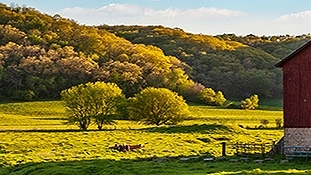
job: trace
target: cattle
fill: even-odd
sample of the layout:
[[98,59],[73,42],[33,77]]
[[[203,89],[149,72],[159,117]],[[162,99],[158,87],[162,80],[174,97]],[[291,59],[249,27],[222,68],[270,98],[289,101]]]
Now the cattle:
[[132,150],[144,148],[144,146],[142,144],[134,145],[116,144],[112,147],[109,148],[117,150],[121,152],[121,151],[123,152],[127,152]]

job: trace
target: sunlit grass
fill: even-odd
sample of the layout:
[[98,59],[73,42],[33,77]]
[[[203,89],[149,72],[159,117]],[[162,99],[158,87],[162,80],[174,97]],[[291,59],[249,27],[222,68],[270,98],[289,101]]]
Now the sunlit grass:
[[233,124],[237,125],[241,124],[245,127],[255,127],[261,125],[261,120],[265,119],[269,121],[268,127],[275,127],[275,120],[278,119],[282,119],[283,117],[283,112],[281,111],[275,111],[257,110],[253,110],[231,109],[221,109],[213,107],[203,106],[190,106],[190,110],[192,111],[192,115],[191,116],[197,124],[197,122],[213,122],[232,125]]
[[[85,167],[94,168],[100,174],[110,174],[118,171],[122,174],[189,174],[237,174],[270,174],[295,173],[300,174],[309,173],[311,170],[295,170],[295,164],[291,164],[290,168],[270,166],[258,167],[254,164],[245,164],[233,165],[229,163],[215,163],[209,165],[201,161],[188,163],[182,163],[175,157],[191,157],[195,156],[208,157],[221,157],[221,142],[232,144],[238,142],[253,143],[268,143],[277,142],[283,135],[283,129],[275,129],[275,119],[282,118],[282,111],[220,109],[216,107],[190,105],[191,117],[177,126],[153,126],[141,125],[135,122],[126,120],[118,120],[116,125],[106,125],[104,131],[98,131],[95,125],[90,126],[89,131],[81,131],[74,125],[69,126],[62,124],[66,116],[64,106],[58,101],[48,101],[46,102],[33,102],[0,104],[0,168],[0,172],[10,172],[10,168],[17,166],[21,169],[25,168],[26,173],[19,174],[26,174],[37,169],[47,169],[39,171],[48,173],[49,166],[67,174],[82,174],[88,171]],[[143,144],[146,148],[130,152],[120,152],[109,148],[116,143],[123,144]],[[168,162],[160,164],[151,160],[157,157],[166,157],[173,158]],[[253,129],[261,124],[262,119],[269,119],[268,129]],[[235,151],[228,148],[227,155],[233,155]],[[107,172],[103,171],[101,167],[107,167]],[[75,168],[86,170],[76,172]],[[127,164],[139,166],[137,167],[127,166]],[[95,161],[92,165],[89,161]]]

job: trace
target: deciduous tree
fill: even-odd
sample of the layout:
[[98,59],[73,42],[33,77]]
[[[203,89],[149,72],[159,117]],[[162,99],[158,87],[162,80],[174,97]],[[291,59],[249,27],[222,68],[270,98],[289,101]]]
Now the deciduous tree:
[[176,93],[164,88],[156,88],[150,87],[145,89],[138,94],[135,95],[135,97],[131,98],[130,103],[129,112],[130,118],[139,121],[144,124],[151,125],[171,125],[176,124],[181,121],[187,117],[189,113],[188,106],[183,98]]
[[122,91],[116,84],[110,83],[97,82],[95,83],[91,83],[81,84],[77,86],[74,86],[69,89],[65,90],[61,92],[61,97],[64,102],[68,116],[67,121],[68,124],[77,124],[81,130],[87,130],[88,127],[93,119],[96,124],[101,131],[104,124],[112,124],[114,118],[117,113],[117,105],[120,101],[124,99],[124,94],[123,96]]

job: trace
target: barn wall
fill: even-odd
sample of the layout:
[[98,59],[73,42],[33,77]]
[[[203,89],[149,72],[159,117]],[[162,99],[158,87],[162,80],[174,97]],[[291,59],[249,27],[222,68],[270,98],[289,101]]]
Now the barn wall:
[[311,46],[309,46],[298,53],[291,59],[282,66],[283,67],[284,99],[284,128],[311,128]]
[[311,71],[301,71],[300,74],[300,101],[299,105],[300,109],[300,114],[299,114],[301,119],[300,120],[299,126],[302,127],[311,127]]
[[284,115],[284,126],[285,128],[292,127],[298,127],[300,122],[299,115],[299,87],[300,89],[299,80],[299,72],[294,72],[284,71],[283,74],[283,82],[287,82],[283,85],[284,90],[283,91],[284,95],[283,96],[284,100],[283,109]]
[[309,69],[311,65],[311,45],[309,45],[309,46],[302,50],[298,53],[292,58],[290,60],[283,64],[283,70],[292,71],[307,71],[311,70]]
[[310,146],[311,144],[311,128],[285,128],[284,131],[284,146]]

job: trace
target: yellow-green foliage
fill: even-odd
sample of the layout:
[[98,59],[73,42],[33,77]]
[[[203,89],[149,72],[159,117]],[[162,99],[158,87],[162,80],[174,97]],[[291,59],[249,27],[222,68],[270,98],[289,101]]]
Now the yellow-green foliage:
[[251,109],[251,110],[256,108],[260,105],[258,105],[259,100],[258,95],[255,94],[253,95],[249,98],[247,98],[244,100],[242,100],[241,105],[242,108],[245,109]]
[[[73,126],[69,127],[62,124],[62,118],[65,117],[65,111],[60,102],[56,101],[50,102],[36,102],[20,103],[0,104],[0,130],[28,130],[27,132],[21,131],[0,132],[1,143],[0,144],[0,164],[14,165],[29,162],[42,162],[78,160],[109,159],[115,160],[128,159],[176,156],[192,156],[205,155],[221,156],[221,149],[220,140],[224,138],[227,143],[244,142],[258,142],[262,143],[267,142],[278,141],[283,135],[283,130],[249,130],[236,126],[240,124],[251,127],[260,124],[260,119],[268,119],[272,125],[274,120],[282,117],[282,111],[254,111],[236,110],[218,109],[209,107],[195,106],[190,106],[191,115],[191,119],[184,121],[180,125],[160,127],[141,125],[131,121],[123,120],[118,121],[115,126],[105,126],[106,131],[97,131],[95,124],[90,127],[91,131],[83,132],[78,130],[78,126]],[[142,144],[146,147],[140,150],[129,152],[120,152],[110,149],[115,143],[136,144]],[[228,150],[228,154],[233,154],[232,150]]]
[[171,125],[179,123],[188,117],[189,113],[188,106],[186,102],[183,97],[178,95],[177,93],[165,88],[156,88],[150,87],[143,90],[138,94],[134,97],[130,99],[130,108],[129,110],[130,118],[140,121],[144,124],[151,125]]
[[87,130],[90,123],[94,120],[100,130],[103,124],[109,124],[113,123],[114,118],[110,117],[117,114],[117,104],[121,102],[122,99],[125,99],[121,89],[114,83],[106,83],[98,81],[100,82],[81,84],[70,88],[61,92],[61,97],[64,103],[68,117],[67,119],[69,124],[77,124],[80,129]]

